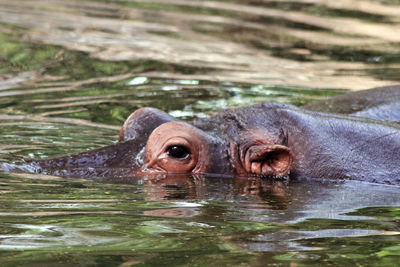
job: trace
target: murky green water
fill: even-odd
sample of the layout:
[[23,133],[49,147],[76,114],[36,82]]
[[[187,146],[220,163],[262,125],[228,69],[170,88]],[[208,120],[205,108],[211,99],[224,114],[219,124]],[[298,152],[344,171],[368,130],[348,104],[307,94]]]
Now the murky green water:
[[[0,0],[0,162],[9,162],[64,155],[104,146],[116,141],[120,125],[133,110],[145,106],[157,107],[185,120],[207,116],[227,107],[272,101],[299,105],[345,92],[397,83],[400,76],[400,1],[328,1],[308,0],[286,1],[192,1],[188,0],[138,1],[68,1]],[[127,266],[140,265],[209,266],[398,266],[400,259],[400,187],[351,182],[341,183],[310,181],[285,183],[215,177],[169,177],[157,180],[144,178],[111,180],[66,178],[22,173],[0,173],[0,266]]]

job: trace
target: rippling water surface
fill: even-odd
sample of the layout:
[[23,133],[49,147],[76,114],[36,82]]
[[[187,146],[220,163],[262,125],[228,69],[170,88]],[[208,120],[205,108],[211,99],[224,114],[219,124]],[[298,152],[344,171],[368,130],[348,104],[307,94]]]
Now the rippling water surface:
[[[100,147],[116,142],[120,125],[133,110],[145,106],[157,107],[183,120],[208,116],[225,108],[270,101],[300,105],[345,92],[398,83],[400,75],[400,1],[315,0],[277,1],[248,0],[200,1],[183,0],[133,1],[66,1],[0,0],[0,162],[9,162],[58,156]],[[319,266],[324,265],[397,266],[400,258],[400,195],[398,187],[352,182],[340,183],[309,181],[287,183],[199,176],[176,176],[157,179],[138,178],[111,180],[69,178],[21,173],[0,173],[0,266],[38,265],[59,266],[81,266],[186,265]]]

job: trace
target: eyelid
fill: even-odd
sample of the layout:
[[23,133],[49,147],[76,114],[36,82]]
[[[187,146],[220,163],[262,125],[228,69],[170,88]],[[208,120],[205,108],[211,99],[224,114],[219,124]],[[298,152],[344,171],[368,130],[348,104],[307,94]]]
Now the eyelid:
[[185,138],[179,137],[174,137],[166,141],[162,149],[163,153],[167,153],[168,148],[172,146],[184,146],[189,152],[190,155],[192,152],[191,145]]
[[175,160],[184,161],[190,159],[191,159],[191,153],[189,149],[185,146],[179,145],[180,146],[184,147],[187,151],[187,153],[183,156],[185,157],[176,157],[172,156],[168,150],[168,149],[173,146],[169,146],[164,154],[168,155],[169,157],[174,159]]

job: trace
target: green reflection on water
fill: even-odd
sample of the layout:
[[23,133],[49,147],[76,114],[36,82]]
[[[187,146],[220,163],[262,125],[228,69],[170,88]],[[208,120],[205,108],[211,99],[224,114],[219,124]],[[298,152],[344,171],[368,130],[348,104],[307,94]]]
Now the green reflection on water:
[[306,246],[320,248],[316,251],[302,252],[289,252],[274,257],[275,259],[283,261],[296,262],[307,265],[332,264],[336,266],[341,266],[349,264],[372,266],[396,266],[398,261],[399,251],[399,246],[397,245],[399,241],[400,227],[397,220],[399,219],[399,207],[366,207],[346,215],[368,216],[372,216],[366,220],[347,221],[343,220],[313,219],[292,225],[296,228],[315,231],[323,229],[378,229],[388,233],[383,235],[372,234],[358,237],[326,238],[318,238],[303,240],[301,243]]
[[[260,210],[271,209],[270,203],[258,203],[259,209],[252,207],[250,200],[239,200],[241,207],[233,200],[203,199],[186,200],[190,207],[172,201],[185,200],[189,194],[184,189],[176,190],[170,187],[167,195],[155,201],[151,196],[164,193],[163,188],[139,185],[119,185],[96,183],[92,181],[57,180],[53,177],[6,175],[0,174],[0,261],[2,266],[33,265],[72,266],[159,265],[229,266],[248,265],[260,266],[271,265],[334,265],[338,266],[355,265],[396,266],[399,256],[399,207],[369,207],[346,214],[360,216],[360,220],[310,219],[295,223],[268,223],[271,214],[262,214]],[[208,116],[230,106],[240,106],[269,101],[299,105],[345,92],[341,90],[317,90],[284,86],[260,85],[190,78],[146,76],[147,72],[155,71],[177,74],[212,74],[215,69],[168,63],[154,60],[126,61],[105,61],[90,57],[88,53],[71,51],[58,46],[34,43],[26,40],[8,25],[1,26],[9,32],[0,34],[0,73],[14,76],[27,71],[33,71],[27,76],[39,75],[36,80],[22,86],[14,85],[0,92],[12,93],[0,98],[0,113],[10,115],[36,115],[47,118],[72,118],[119,126],[134,109],[147,105],[160,108],[180,118],[189,120],[197,117]],[[1,121],[1,160],[9,162],[22,159],[50,157],[74,153],[110,144],[116,140],[118,130],[57,122],[41,122],[19,119]],[[268,51],[274,56],[312,62],[328,60],[364,62],[370,64],[400,62],[399,56],[389,50],[383,52],[363,47],[325,46],[292,38],[282,38],[281,34],[212,22],[204,22],[189,26],[194,30]],[[186,5],[119,1],[119,4],[145,9],[236,18],[265,25],[273,25],[324,32],[330,31],[318,26],[262,16],[255,17],[219,9],[190,7]],[[382,16],[350,10],[326,8],[305,3],[279,2],[262,2],[270,8],[297,10],[330,16],[357,17],[362,20],[382,22]],[[387,67],[356,71],[378,78],[398,80],[398,69]],[[158,35],[175,38],[186,38],[177,32],[149,31]],[[275,205],[276,212],[283,212],[297,201]],[[294,53],[292,48],[305,49],[304,53]],[[286,238],[293,233],[306,236]],[[323,236],[326,230],[332,230],[331,236]],[[52,88],[60,89],[47,92],[39,90]],[[272,239],[275,233],[283,239]],[[267,38],[281,42],[265,42]],[[17,91],[25,91],[20,94],[11,94]],[[260,1],[249,1],[258,5]]]
[[[162,210],[177,206],[172,202],[146,201],[140,191],[142,186],[100,184],[87,182],[48,181],[44,180],[12,179],[9,183],[13,190],[29,190],[29,199],[22,200],[27,197],[26,192],[19,192],[8,195],[15,200],[14,206],[0,211],[0,227],[2,231],[0,236],[1,264],[35,264],[52,262],[52,264],[92,264],[97,263],[106,264],[110,263],[119,264],[136,258],[138,263],[153,264],[158,262],[187,264],[189,262],[200,263],[207,259],[226,264],[251,260],[249,253],[241,250],[224,238],[240,233],[254,234],[272,230],[278,227],[263,223],[241,222],[218,222],[198,220],[188,220],[176,218],[160,218],[145,215],[140,211]],[[38,183],[38,187],[26,186],[27,182]],[[4,217],[3,212],[9,212],[11,208],[13,214]],[[121,214],[108,213],[114,210]],[[213,206],[212,201],[205,206]],[[46,189],[52,184],[50,192]],[[75,203],[66,201],[75,199]]]
[[[45,74],[62,77],[61,81],[79,80],[83,80],[91,78],[123,74],[128,73],[152,71],[169,71],[179,73],[191,74],[192,73],[203,72],[211,69],[200,67],[180,66],[176,64],[170,64],[155,60],[135,61],[104,61],[90,57],[86,52],[70,51],[58,46],[27,42],[21,42],[21,37],[16,30],[16,33],[9,33],[0,32],[0,43],[2,48],[0,51],[0,73],[8,73],[32,70],[38,70],[43,69]],[[3,24],[2,26],[12,31],[13,27]]]
[[49,66],[57,62],[57,58],[59,49],[51,46],[44,47],[38,44],[28,44],[16,41],[11,41],[9,34],[4,33],[0,32],[0,43],[2,48],[0,51],[0,73],[7,73],[16,72],[39,69],[44,67]]
[[76,125],[57,123],[48,123],[42,122],[10,120],[4,121],[0,121],[0,134],[2,137],[0,140],[1,154],[1,161],[12,162],[32,158],[44,158],[57,156],[69,153],[76,153],[86,149],[87,150],[97,148],[105,145],[112,144],[115,140],[118,132],[114,130],[103,129],[100,131],[94,127],[87,127]]
[[[66,77],[60,81],[81,80],[91,78],[129,73],[137,71],[149,71],[158,70],[179,72],[179,70],[189,73],[197,72],[197,68],[184,67],[172,64],[166,64],[162,62],[152,60],[135,62],[136,61],[120,61],[116,62],[110,61],[103,61],[90,57],[87,53],[67,50],[57,46],[18,41],[22,39],[17,33],[13,34],[0,32],[0,43],[2,48],[0,51],[0,73],[8,73],[32,70],[44,70],[43,73],[55,76]],[[1,25],[4,27],[14,29],[7,25]]]
[[[257,221],[263,217],[254,213],[250,216],[256,221],[235,219],[236,206],[235,202],[212,199],[205,201],[191,200],[183,206],[178,202],[152,201],[147,200],[146,185],[102,184],[85,181],[63,181],[17,178],[7,175],[2,175],[2,189],[15,191],[11,193],[3,193],[0,205],[0,237],[1,261],[3,266],[46,264],[51,262],[52,266],[77,265],[139,264],[144,265],[199,265],[218,264],[222,266],[248,264],[252,265],[293,263],[310,266],[325,264],[338,265],[354,263],[381,266],[394,264],[399,254],[398,236],[395,232],[400,230],[398,223],[399,215],[399,207],[380,207],[362,208],[347,215],[368,216],[368,218],[359,220],[311,219],[302,222],[278,224]],[[167,212],[184,206],[188,210],[196,211],[189,217],[177,216]],[[340,229],[348,231],[349,237],[340,233]],[[288,234],[303,234],[288,239]],[[324,231],[333,231],[327,237]],[[373,231],[367,235],[361,231]],[[378,233],[384,230],[385,236]],[[281,234],[281,238],[272,236]]]
[[[339,90],[315,90],[290,87],[268,87],[237,83],[174,79],[151,77],[143,77],[147,81],[142,84],[132,83],[137,72],[158,71],[166,71],[185,74],[201,73],[213,70],[200,67],[191,67],[165,63],[151,60],[147,61],[121,61],[117,62],[103,61],[89,57],[86,53],[69,51],[56,46],[17,42],[17,36],[1,34],[0,42],[6,46],[17,47],[13,49],[6,49],[3,55],[4,71],[12,72],[4,66],[18,66],[12,71],[36,70],[43,78],[42,83],[50,83],[46,79],[47,75],[54,77],[49,85],[37,84],[31,87],[20,88],[22,94],[13,95],[13,90],[6,91],[10,96],[1,100],[0,105],[0,112],[12,115],[25,114],[45,114],[45,116],[59,116],[82,119],[100,123],[120,125],[131,112],[138,108],[148,105],[168,111],[182,110],[186,112],[179,118],[186,119],[195,118],[197,114],[204,117],[204,113],[217,112],[229,106],[240,106],[269,101],[276,101],[299,105],[307,103],[314,100],[344,92]],[[18,63],[12,64],[15,60],[13,55],[23,54],[30,50],[30,57],[18,56]],[[52,89],[44,93],[40,90]]]

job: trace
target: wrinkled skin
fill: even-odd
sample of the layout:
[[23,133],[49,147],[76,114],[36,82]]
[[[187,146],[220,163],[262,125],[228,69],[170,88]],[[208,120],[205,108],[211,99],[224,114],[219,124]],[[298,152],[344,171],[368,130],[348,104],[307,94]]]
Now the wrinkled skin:
[[396,124],[389,124],[381,121],[342,115],[336,115],[309,111],[288,105],[278,104],[261,104],[252,106],[226,110],[208,119],[195,120],[190,124],[180,121],[159,110],[151,108],[143,108],[134,112],[123,125],[117,144],[72,156],[48,160],[30,162],[30,166],[36,171],[62,175],[97,176],[131,176],[143,174],[157,174],[176,173],[233,175],[281,178],[309,178],[352,179],[391,184],[400,184],[400,127]]

